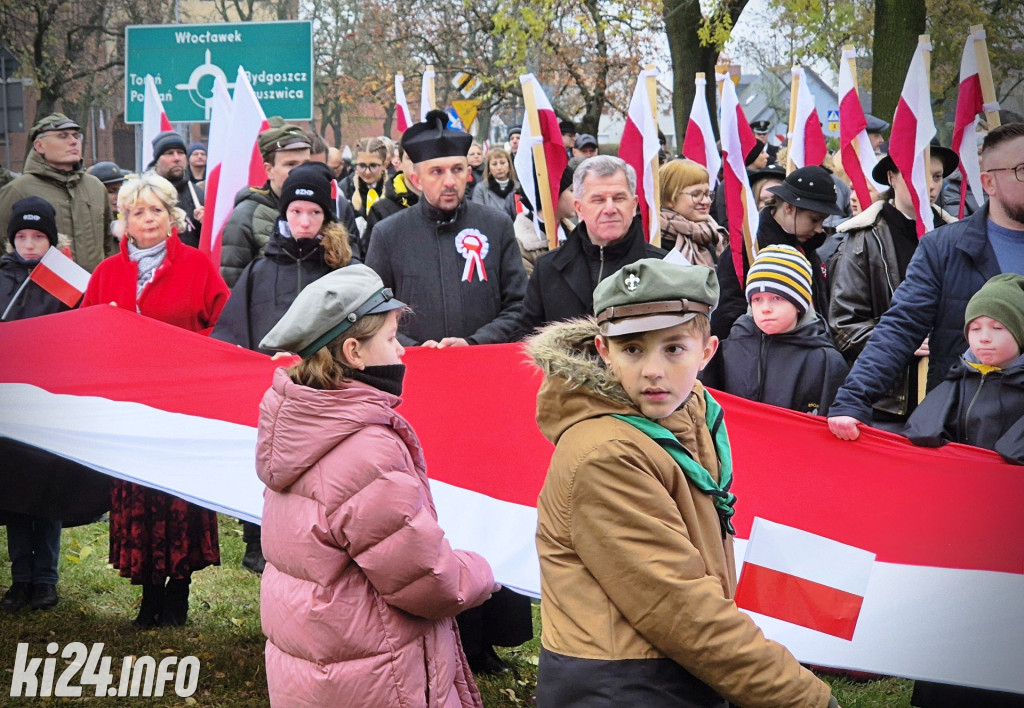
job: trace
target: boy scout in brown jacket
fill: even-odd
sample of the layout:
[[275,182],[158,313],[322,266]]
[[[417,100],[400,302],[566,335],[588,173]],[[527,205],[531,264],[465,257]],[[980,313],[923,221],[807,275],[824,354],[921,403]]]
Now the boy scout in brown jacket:
[[721,409],[695,378],[717,350],[718,340],[710,335],[709,315],[719,296],[713,270],[644,258],[599,283],[593,298],[597,317],[550,325],[528,341],[528,351],[547,376],[538,395],[537,423],[556,448],[539,500],[537,541],[541,567],[543,633],[537,692],[539,708],[591,708],[616,706],[725,708],[726,701],[748,708],[824,708],[836,705],[828,686],[802,667],[783,646],[768,640],[732,600],[736,584],[732,532],[731,457]]

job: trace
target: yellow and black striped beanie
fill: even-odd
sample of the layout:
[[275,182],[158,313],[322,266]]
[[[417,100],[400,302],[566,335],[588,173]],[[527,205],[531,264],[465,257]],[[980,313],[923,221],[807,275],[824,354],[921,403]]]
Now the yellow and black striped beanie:
[[771,245],[760,250],[748,272],[745,291],[748,304],[754,294],[767,292],[781,296],[793,304],[802,314],[812,309],[812,269],[808,259],[794,247],[787,245]]

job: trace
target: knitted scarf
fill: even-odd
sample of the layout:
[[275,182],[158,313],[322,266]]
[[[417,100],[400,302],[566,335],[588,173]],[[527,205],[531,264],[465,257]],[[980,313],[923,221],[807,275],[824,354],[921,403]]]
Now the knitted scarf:
[[129,240],[128,245],[129,259],[138,264],[138,276],[136,297],[140,296],[144,288],[151,280],[156,270],[165,259],[167,251],[167,241],[165,240],[147,249],[138,248]]

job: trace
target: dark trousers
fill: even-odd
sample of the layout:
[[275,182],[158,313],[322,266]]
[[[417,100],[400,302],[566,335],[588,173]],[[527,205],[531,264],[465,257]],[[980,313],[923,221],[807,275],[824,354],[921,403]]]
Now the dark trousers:
[[7,522],[8,550],[12,563],[12,582],[46,584],[58,584],[58,566],[62,525],[62,521],[13,513],[6,514]]
[[508,647],[517,646],[531,639],[533,635],[531,603],[529,598],[503,587],[482,605],[462,612],[457,617],[463,648],[467,656],[478,656],[492,646],[501,646]]

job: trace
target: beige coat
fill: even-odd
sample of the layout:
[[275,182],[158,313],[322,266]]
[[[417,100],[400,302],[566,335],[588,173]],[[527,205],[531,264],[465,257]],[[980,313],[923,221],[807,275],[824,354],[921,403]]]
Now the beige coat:
[[[537,419],[543,434],[557,446],[539,499],[537,542],[541,565],[543,648],[564,657],[610,661],[670,659],[723,697],[737,705],[804,708],[828,706],[831,691],[782,646],[765,638],[758,626],[732,602],[736,583],[732,537],[725,537],[712,499],[695,488],[666,451],[642,432],[610,414],[638,415],[622,388],[593,352],[592,341],[598,329],[590,319],[549,326],[529,342],[529,351],[547,375],[538,396]],[[704,389],[698,381],[693,394],[679,411],[659,422],[673,432],[688,452],[717,478],[720,466],[705,419]]]

